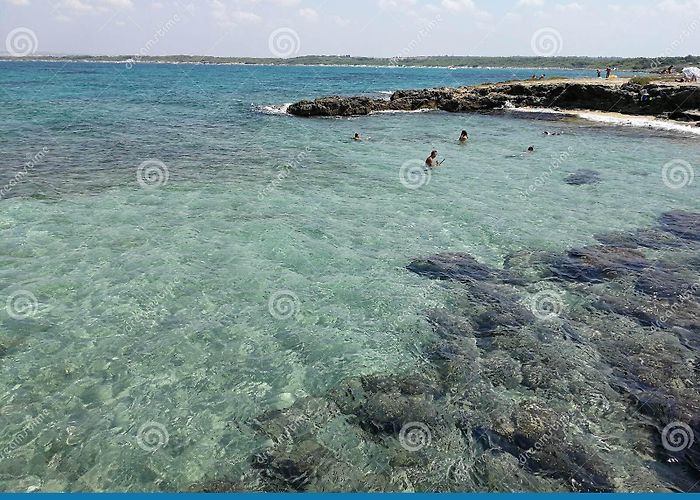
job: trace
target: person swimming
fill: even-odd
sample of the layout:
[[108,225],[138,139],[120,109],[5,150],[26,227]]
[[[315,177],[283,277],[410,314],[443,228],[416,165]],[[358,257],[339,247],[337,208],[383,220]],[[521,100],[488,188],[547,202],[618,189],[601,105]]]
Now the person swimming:
[[446,160],[438,161],[437,158],[438,152],[437,150],[433,150],[428,158],[426,158],[425,163],[425,167],[428,168],[433,168],[441,165]]
[[529,146],[527,150],[528,153],[530,153],[534,152],[534,146]]
[[469,138],[466,130],[463,130],[461,133],[459,140],[460,143],[463,144],[467,142]]
[[355,133],[353,139],[353,140],[358,141],[362,141],[362,138],[359,133]]

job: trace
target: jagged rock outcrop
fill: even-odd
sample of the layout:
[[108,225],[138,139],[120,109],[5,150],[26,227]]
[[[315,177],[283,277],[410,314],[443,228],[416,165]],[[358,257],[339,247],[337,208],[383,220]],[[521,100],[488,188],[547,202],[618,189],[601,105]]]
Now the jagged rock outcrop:
[[638,115],[670,115],[674,117],[693,116],[691,111],[700,108],[700,88],[697,84],[666,82],[651,83],[644,86],[633,83],[625,79],[612,80],[555,80],[508,82],[457,88],[443,88],[397,91],[387,100],[364,97],[348,97],[334,96],[302,101],[291,105],[287,111],[292,115],[309,117],[316,116],[343,116],[364,115],[377,111],[407,111],[421,109],[436,109],[452,112],[482,112],[501,108],[505,106],[596,110]]

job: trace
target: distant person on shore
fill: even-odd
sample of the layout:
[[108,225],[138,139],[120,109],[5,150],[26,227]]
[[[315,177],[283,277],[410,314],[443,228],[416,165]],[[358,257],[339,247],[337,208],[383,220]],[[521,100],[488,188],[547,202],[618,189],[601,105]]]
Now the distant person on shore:
[[459,143],[464,144],[468,141],[469,138],[466,130],[463,130],[459,138]]
[[611,72],[612,72],[612,68],[609,66],[607,67],[606,68],[606,79],[610,78]]
[[546,75],[543,73],[539,78],[540,80],[544,80]]
[[425,164],[426,168],[430,168],[431,169],[441,165],[446,160],[438,161],[437,158],[438,152],[437,150],[433,150],[428,158],[426,159]]
[[597,74],[597,78],[601,78],[602,74],[601,70],[599,69],[596,70]]
[[355,133],[353,139],[353,140],[358,141],[362,141],[362,138],[359,133]]

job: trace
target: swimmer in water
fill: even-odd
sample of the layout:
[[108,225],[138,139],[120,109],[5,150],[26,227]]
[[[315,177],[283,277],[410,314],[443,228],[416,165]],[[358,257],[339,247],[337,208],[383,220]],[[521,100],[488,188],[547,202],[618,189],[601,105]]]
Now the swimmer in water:
[[431,169],[441,165],[446,160],[438,161],[437,159],[438,151],[434,150],[433,150],[430,155],[425,161],[425,167]]
[[459,140],[459,143],[464,144],[468,141],[468,134],[466,130],[463,130],[461,133]]
[[353,140],[358,141],[362,141],[362,139],[359,133],[355,133],[353,139]]

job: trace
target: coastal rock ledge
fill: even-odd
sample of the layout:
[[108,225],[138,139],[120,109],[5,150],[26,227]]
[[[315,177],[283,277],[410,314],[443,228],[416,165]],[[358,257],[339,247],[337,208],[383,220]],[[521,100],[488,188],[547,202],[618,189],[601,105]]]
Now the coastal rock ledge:
[[397,91],[387,100],[363,96],[353,97],[332,96],[298,102],[289,106],[288,111],[292,115],[306,117],[350,116],[363,115],[379,111],[410,111],[422,109],[435,109],[450,112],[483,112],[506,107],[526,107],[593,110],[638,115],[652,115],[678,119],[691,119],[694,110],[700,109],[700,85],[692,83],[658,82],[641,85],[622,78],[609,80],[591,79],[568,79],[519,81],[452,88],[441,88]]

